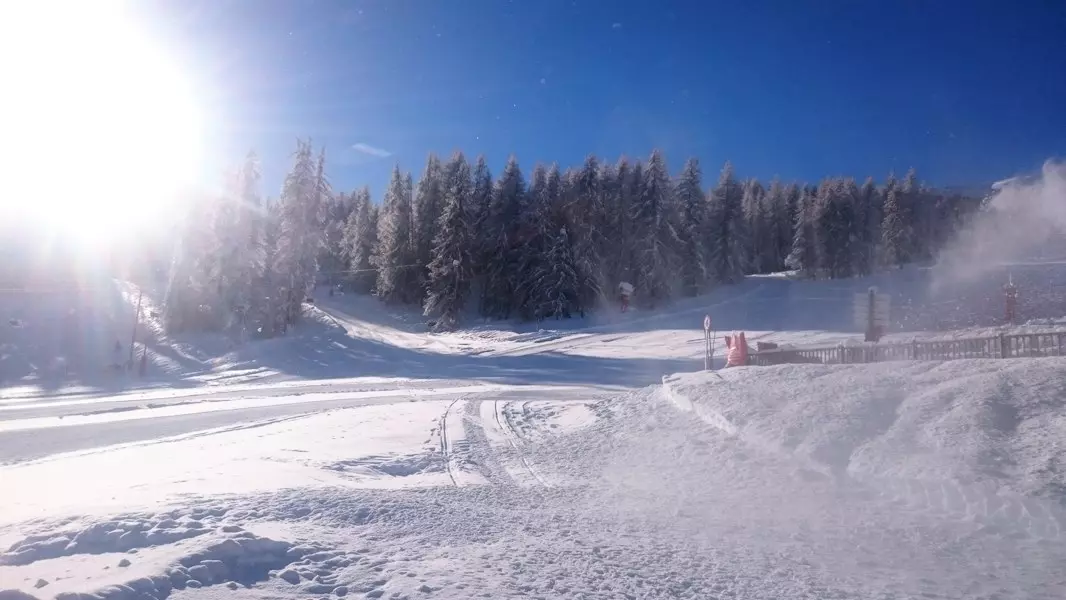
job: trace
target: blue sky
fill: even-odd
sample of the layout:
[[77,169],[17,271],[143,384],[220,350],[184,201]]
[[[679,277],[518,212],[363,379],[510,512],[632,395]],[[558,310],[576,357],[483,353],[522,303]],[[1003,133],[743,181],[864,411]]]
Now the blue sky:
[[236,159],[251,146],[263,157],[268,195],[276,195],[296,137],[310,136],[327,150],[330,178],[339,191],[368,183],[378,197],[395,162],[418,174],[428,152],[486,154],[495,173],[512,152],[528,172],[537,161],[577,164],[590,152],[613,160],[622,154],[641,157],[660,147],[675,172],[689,155],[699,157],[710,184],[724,160],[732,160],[741,176],[811,180],[834,174],[878,177],[915,166],[924,180],[937,184],[979,183],[1038,168],[1043,159],[1066,154],[1066,3],[1055,0],[985,1],[898,0],[741,1],[525,0],[161,0],[152,4],[153,29],[195,77],[209,110],[221,123],[211,144],[217,159]]

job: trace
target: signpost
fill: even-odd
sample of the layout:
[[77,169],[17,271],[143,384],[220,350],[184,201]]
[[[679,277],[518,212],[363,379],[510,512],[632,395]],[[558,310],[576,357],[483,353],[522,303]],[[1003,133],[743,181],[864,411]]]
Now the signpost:
[[890,312],[890,296],[886,294],[880,294],[875,287],[871,287],[866,293],[855,294],[853,303],[854,321],[855,326],[864,329],[866,342],[875,342],[879,341],[888,325]]
[[710,315],[709,314],[704,317],[703,326],[705,334],[705,370],[712,370],[713,366],[713,346],[712,323]]

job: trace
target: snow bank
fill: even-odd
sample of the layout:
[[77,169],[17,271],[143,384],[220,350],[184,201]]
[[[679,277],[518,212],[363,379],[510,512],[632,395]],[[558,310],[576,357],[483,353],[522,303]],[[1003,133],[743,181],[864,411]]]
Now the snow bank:
[[678,407],[693,411],[706,422],[758,450],[794,460],[803,467],[825,475],[870,483],[909,502],[931,503],[971,518],[1006,519],[1042,535],[1058,537],[1066,525],[1062,507],[1066,500],[1066,475],[1058,466],[1066,457],[1066,359],[1053,358],[1021,360],[965,360],[945,362],[887,363],[860,366],[788,365],[765,368],[745,368],[670,377],[664,383]]

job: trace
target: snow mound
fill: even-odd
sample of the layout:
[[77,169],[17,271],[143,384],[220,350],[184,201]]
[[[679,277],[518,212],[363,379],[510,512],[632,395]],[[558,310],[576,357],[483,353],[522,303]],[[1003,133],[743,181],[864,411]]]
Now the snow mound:
[[812,473],[871,485],[881,493],[995,527],[1009,525],[1041,537],[1059,538],[1066,527],[1066,475],[1057,467],[1066,457],[1060,441],[1066,433],[1065,392],[1066,360],[1053,358],[1022,360],[965,360],[945,362],[887,363],[861,366],[793,365],[765,368],[744,368],[671,377],[663,380],[675,405],[695,413],[707,423],[755,449],[789,459]]

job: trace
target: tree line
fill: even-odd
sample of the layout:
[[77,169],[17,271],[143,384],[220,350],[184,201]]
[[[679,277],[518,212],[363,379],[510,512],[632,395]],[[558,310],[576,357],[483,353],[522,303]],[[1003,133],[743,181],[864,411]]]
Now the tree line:
[[196,199],[180,229],[178,249],[173,252],[165,314],[170,328],[245,329],[267,336],[281,334],[299,318],[302,303],[316,282],[338,284],[389,303],[420,306],[438,331],[458,327],[464,314],[475,311],[484,318],[536,320],[575,317],[613,305],[616,286],[624,280],[635,286],[634,303],[648,309],[741,280],[745,275],[790,269],[807,278],[843,278],[932,259],[980,206],[979,199],[922,186],[911,169],[901,181],[890,175],[883,184],[833,176],[813,185],[739,178],[728,161],[708,190],[699,162],[692,157],[674,177],[658,150],[644,160],[621,159],[612,164],[590,155],[576,168],[537,164],[526,176],[513,155],[495,178],[482,156],[472,163],[459,151],[444,161],[431,153],[418,180],[396,166],[381,201],[374,202],[367,188],[334,194],[325,174],[325,156],[301,140],[277,201],[264,201],[259,191],[261,176],[254,153],[228,177],[221,193]]

